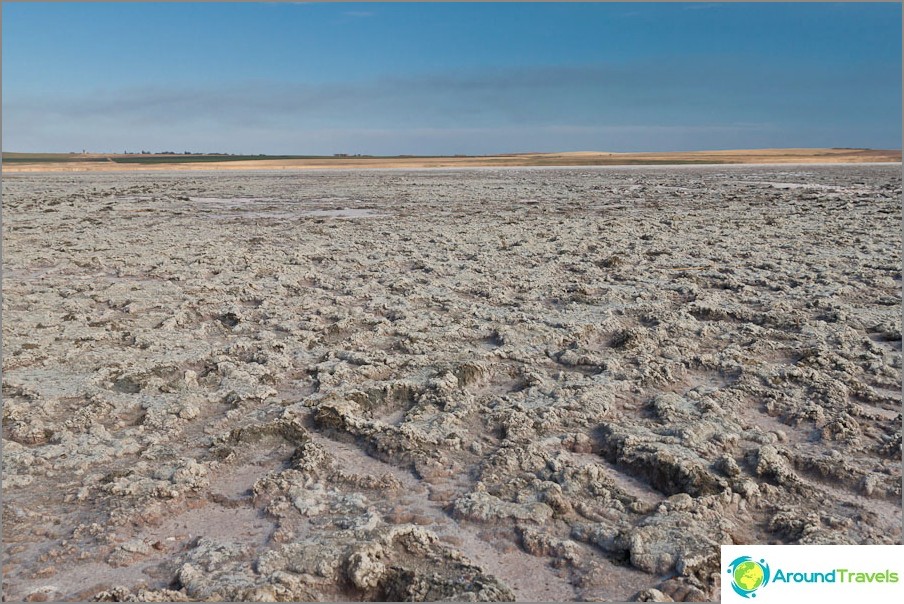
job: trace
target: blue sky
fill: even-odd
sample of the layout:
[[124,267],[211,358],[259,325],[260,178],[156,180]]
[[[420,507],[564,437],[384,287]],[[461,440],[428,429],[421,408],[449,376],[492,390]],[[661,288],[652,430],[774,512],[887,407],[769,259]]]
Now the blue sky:
[[901,147],[901,5],[897,3],[706,4],[360,3],[2,3],[3,150],[11,151],[116,151],[159,150],[255,153],[481,154],[524,151],[652,151],[777,147]]

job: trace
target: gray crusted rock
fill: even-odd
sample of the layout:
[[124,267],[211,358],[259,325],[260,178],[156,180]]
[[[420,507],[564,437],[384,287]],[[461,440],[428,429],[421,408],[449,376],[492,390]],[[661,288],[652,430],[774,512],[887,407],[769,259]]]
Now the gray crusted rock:
[[381,560],[385,558],[385,554],[380,544],[372,543],[356,549],[347,559],[345,572],[350,582],[357,588],[361,590],[372,590],[380,584],[387,572],[387,567]]
[[655,588],[650,588],[640,591],[631,598],[631,601],[642,602],[675,602],[671,597]]
[[720,492],[729,487],[726,482],[709,470],[705,461],[687,449],[663,442],[658,442],[656,436],[644,431],[635,431],[608,423],[600,427],[601,450],[612,462],[626,466],[650,482],[652,486],[666,494],[687,493],[696,496],[712,494]]
[[456,517],[482,523],[491,523],[506,519],[543,523],[553,516],[553,510],[546,504],[537,502],[521,504],[504,501],[486,492],[475,492],[458,499],[453,506],[453,513]]

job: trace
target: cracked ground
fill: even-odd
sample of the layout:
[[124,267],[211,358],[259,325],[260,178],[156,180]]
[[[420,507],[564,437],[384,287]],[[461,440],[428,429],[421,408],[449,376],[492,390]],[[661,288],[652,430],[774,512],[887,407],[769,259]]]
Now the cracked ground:
[[46,600],[717,600],[720,543],[899,543],[901,536],[901,164],[885,166],[761,166],[218,173],[48,174],[3,176],[3,598]]

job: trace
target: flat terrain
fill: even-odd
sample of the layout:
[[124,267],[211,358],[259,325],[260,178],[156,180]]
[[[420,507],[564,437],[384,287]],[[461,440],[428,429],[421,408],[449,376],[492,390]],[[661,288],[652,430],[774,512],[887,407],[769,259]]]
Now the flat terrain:
[[487,156],[424,157],[402,156],[395,157],[281,156],[239,156],[160,154],[150,155],[98,154],[47,154],[3,153],[3,172],[66,171],[205,170],[265,170],[385,168],[506,167],[704,164],[846,163],[901,162],[901,150],[845,149],[761,149],[664,153],[605,153],[601,152],[533,153]]
[[901,538],[901,166],[755,166],[363,171],[3,174],[3,589],[5,599],[99,600],[533,600],[718,599],[720,543],[898,543]]

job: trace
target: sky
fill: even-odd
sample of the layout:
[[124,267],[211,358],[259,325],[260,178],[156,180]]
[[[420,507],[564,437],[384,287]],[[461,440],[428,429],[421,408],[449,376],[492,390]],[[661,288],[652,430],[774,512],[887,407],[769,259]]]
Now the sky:
[[72,3],[2,2],[2,142],[4,151],[55,152],[191,151],[263,154],[484,154],[518,152],[595,151],[624,152],[786,147],[847,147],[902,148],[901,3],[403,3]]

